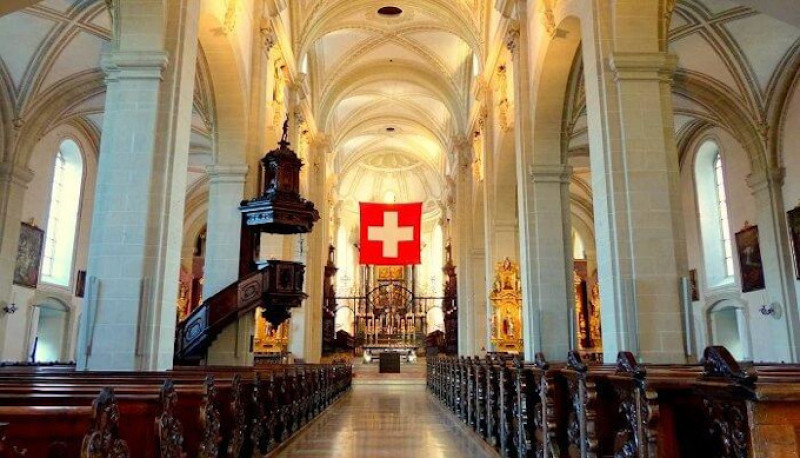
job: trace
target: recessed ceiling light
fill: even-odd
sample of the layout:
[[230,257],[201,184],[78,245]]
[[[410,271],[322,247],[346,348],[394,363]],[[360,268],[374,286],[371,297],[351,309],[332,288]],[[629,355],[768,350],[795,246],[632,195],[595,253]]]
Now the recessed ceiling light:
[[393,6],[385,6],[378,9],[378,14],[385,16],[398,16],[402,14],[403,10],[397,7]]

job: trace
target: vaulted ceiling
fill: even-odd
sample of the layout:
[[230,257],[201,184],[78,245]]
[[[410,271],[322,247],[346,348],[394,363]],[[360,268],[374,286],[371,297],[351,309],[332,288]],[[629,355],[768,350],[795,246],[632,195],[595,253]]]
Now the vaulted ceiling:
[[[97,142],[102,128],[105,105],[105,91],[104,74],[100,66],[101,56],[109,45],[111,34],[111,19],[105,0],[42,0],[37,2],[16,2],[26,7],[0,17],[0,103],[23,123],[36,113],[40,113],[49,100],[60,94],[70,94],[74,88],[86,81],[96,81],[97,90],[89,94],[73,93],[72,98],[54,120],[54,125],[66,122],[80,128]],[[193,154],[189,171],[189,186],[196,185],[205,173],[205,166],[210,162],[213,139],[214,107],[213,90],[204,56],[201,48],[199,55],[196,81],[191,150]]]
[[[384,193],[363,183],[381,183],[380,190],[396,182],[395,196],[399,199],[437,200],[442,194],[446,150],[454,135],[465,130],[468,116],[468,100],[473,74],[473,56],[481,52],[480,24],[482,20],[483,2],[457,0],[399,0],[392,2],[368,0],[334,0],[323,2],[311,2],[298,30],[296,51],[301,61],[307,58],[317,123],[320,129],[331,137],[336,152],[334,169],[341,177],[340,197],[351,201],[381,199]],[[409,173],[414,177],[409,185],[401,175]],[[396,8],[384,15],[386,5]],[[431,201],[431,210],[438,207]]]
[[[732,1],[724,0],[679,0],[672,18],[669,39],[670,49],[679,59],[673,94],[676,136],[679,140],[706,126],[714,125],[726,128],[734,134],[744,129],[744,123],[734,124],[734,120],[745,121],[752,126],[770,125],[775,123],[774,113],[781,110],[800,68],[800,28]],[[588,140],[581,66],[579,58],[576,63],[568,110],[569,124],[569,148],[577,165],[588,167]]]

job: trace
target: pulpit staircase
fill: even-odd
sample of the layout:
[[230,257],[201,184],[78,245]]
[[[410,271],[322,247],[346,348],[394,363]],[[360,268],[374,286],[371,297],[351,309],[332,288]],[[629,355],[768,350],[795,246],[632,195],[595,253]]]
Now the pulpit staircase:
[[288,308],[297,307],[306,296],[302,290],[304,279],[305,267],[299,263],[270,260],[265,267],[245,275],[237,281],[206,300],[176,327],[175,355],[175,364],[188,365],[196,364],[205,358],[208,349],[222,331],[245,315],[254,313],[257,308],[262,308],[268,321],[282,321],[288,318]]
[[305,267],[302,263],[274,260],[269,260],[263,268],[258,263],[261,233],[280,234],[298,234],[310,232],[314,224],[320,217],[313,203],[299,196],[300,173],[303,163],[288,146],[288,116],[277,149],[268,152],[261,161],[258,179],[262,193],[254,199],[241,202],[239,210],[242,214],[239,279],[206,300],[176,327],[174,361],[176,365],[198,364],[206,357],[209,347],[224,329],[258,308],[262,308],[264,318],[276,328],[290,317],[289,310],[300,306],[306,296],[303,292]]

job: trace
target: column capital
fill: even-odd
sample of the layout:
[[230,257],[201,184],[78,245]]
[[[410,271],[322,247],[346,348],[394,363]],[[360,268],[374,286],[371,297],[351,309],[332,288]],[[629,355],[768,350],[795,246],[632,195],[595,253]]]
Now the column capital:
[[754,193],[768,189],[771,185],[776,189],[780,188],[783,184],[785,177],[785,168],[781,167],[771,167],[771,168],[755,171],[747,176],[746,180],[749,186]]
[[494,6],[495,10],[499,12],[502,16],[506,18],[510,18],[514,15],[515,9],[517,6],[525,0],[496,0]]
[[672,75],[677,67],[678,59],[673,53],[612,53],[608,60],[608,64],[610,69],[614,74],[615,81],[628,80],[652,80],[671,81]]
[[471,136],[458,136],[453,138],[452,142],[453,152],[458,165],[462,167],[470,167],[473,161],[473,146]]
[[505,38],[505,43],[506,47],[511,54],[514,55],[517,48],[518,48],[520,35],[520,25],[519,21],[515,20],[510,20],[508,26]]
[[102,54],[101,59],[101,66],[107,75],[107,79],[112,81],[123,79],[153,79],[158,80],[162,79],[162,75],[169,61],[168,53],[159,51],[115,51]]
[[266,19],[262,19],[260,27],[260,34],[262,49],[267,55],[278,43],[278,37],[273,26],[272,25],[270,20]]
[[6,181],[10,181],[21,186],[27,187],[27,184],[34,178],[34,173],[26,167],[21,166],[8,162],[2,162],[0,165],[0,182]]
[[566,165],[531,165],[528,170],[528,174],[533,182],[548,182],[569,184],[573,173],[573,167]]
[[219,164],[217,165],[208,166],[206,169],[208,175],[211,183],[244,183],[246,175],[249,169],[249,167],[245,165],[231,165]]

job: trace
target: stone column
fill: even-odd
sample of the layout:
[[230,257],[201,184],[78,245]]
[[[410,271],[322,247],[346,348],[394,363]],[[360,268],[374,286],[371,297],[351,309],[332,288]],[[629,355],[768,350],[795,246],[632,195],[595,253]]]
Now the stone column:
[[571,224],[571,212],[569,198],[569,183],[571,168],[561,163],[543,162],[541,158],[560,158],[562,154],[544,154],[534,151],[532,135],[534,128],[531,115],[533,103],[530,87],[528,17],[524,2],[515,2],[517,20],[509,21],[506,44],[513,58],[514,73],[516,157],[519,234],[520,272],[522,279],[523,304],[522,309],[524,352],[529,359],[539,351],[554,360],[563,360],[574,345],[574,299]]
[[248,167],[244,165],[216,165],[208,168],[209,184],[209,196],[205,263],[204,296],[210,297],[239,279],[239,255],[242,218],[238,208],[244,197],[244,185]]
[[77,352],[78,368],[82,370],[164,370],[172,367],[178,281],[197,46],[198,2],[176,0],[165,3],[122,0],[115,3],[115,23],[121,36],[115,37],[115,49],[103,56],[103,66],[107,74],[106,104],[87,272],[87,292]]
[[574,297],[570,202],[569,197],[569,184],[572,172],[571,167],[562,165],[531,165],[529,169],[529,177],[521,191],[527,210],[520,218],[526,220],[526,231],[520,238],[527,241],[520,246],[526,252],[527,266],[525,278],[528,282],[528,314],[523,316],[525,355],[541,351],[555,359],[565,358],[568,351],[574,347],[575,334],[574,327]]
[[[238,280],[242,217],[238,207],[243,198],[244,186],[248,168],[243,165],[216,165],[208,168],[209,182],[209,196],[203,294],[207,299]],[[209,348],[207,355],[207,363],[213,365],[250,365],[253,361],[253,354],[250,350],[250,337],[254,334],[255,319],[253,313],[240,317],[235,325],[226,327]]]
[[[772,169],[768,171],[760,171],[749,176],[748,182],[756,202],[759,242],[766,286],[767,304],[776,305],[780,312],[773,317],[755,316],[768,322],[770,336],[768,349],[754,349],[754,355],[767,353],[772,361],[797,361],[800,357],[800,337],[797,302],[792,254],[788,232],[786,228],[786,216],[784,210],[782,188],[785,170],[781,169]],[[752,344],[758,346],[757,338]],[[779,344],[786,341],[789,345]]]
[[326,197],[326,178],[325,161],[331,147],[324,134],[318,133],[309,150],[309,160],[307,165],[308,191],[306,198],[313,202],[320,214],[320,220],[316,222],[311,233],[302,236],[302,253],[297,252],[296,259],[305,263],[306,267],[304,290],[308,296],[301,308],[292,310],[292,326],[290,332],[290,350],[297,357],[309,363],[319,363],[322,353],[322,318],[324,269],[327,259],[329,241],[328,234],[328,207]]
[[458,277],[458,320],[459,354],[467,356],[474,354],[475,339],[473,318],[475,305],[472,296],[471,277],[472,240],[473,175],[471,167],[472,163],[472,145],[469,138],[459,138],[454,140],[455,174],[455,208],[453,221],[454,225],[454,243],[455,251],[454,255]]
[[671,76],[677,62],[675,57],[665,53],[615,53],[608,49],[611,45],[599,37],[583,47],[586,65],[587,93],[599,278],[603,306],[602,317],[604,352],[607,360],[615,360],[618,351],[630,350],[647,362],[682,362],[686,361],[681,315],[680,279],[688,275],[686,247],[679,194],[679,167],[674,139],[671,97]]
[[17,314],[7,314],[2,312],[2,308],[11,304],[13,279],[17,253],[24,197],[28,184],[33,177],[33,173],[28,169],[8,163],[0,163],[0,361],[7,360],[19,361],[23,355],[11,355],[4,352],[6,336],[12,334],[6,330],[12,326],[25,326],[25,312],[22,306]]

